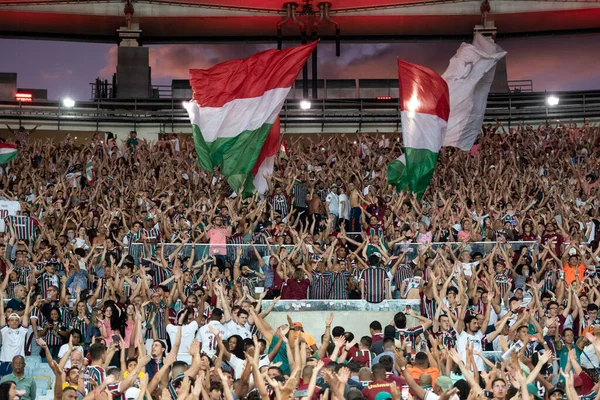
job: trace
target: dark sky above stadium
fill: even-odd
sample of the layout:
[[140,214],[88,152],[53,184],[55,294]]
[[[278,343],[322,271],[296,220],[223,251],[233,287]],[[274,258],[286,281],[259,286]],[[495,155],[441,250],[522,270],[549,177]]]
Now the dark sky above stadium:
[[[71,97],[77,100],[88,100],[90,96],[90,83],[97,77],[110,79],[115,70],[117,49],[116,45],[84,43],[0,39],[0,72],[18,72],[18,86],[24,88],[47,88],[51,99]],[[600,35],[579,35],[575,36],[537,37],[505,40],[498,43],[508,51],[507,62],[509,80],[532,79],[535,91],[583,90],[600,89],[600,53],[597,46],[600,41]],[[428,66],[441,73],[446,69],[449,60],[461,44],[455,41],[433,42],[378,44],[352,44],[342,43],[342,56],[336,59],[333,44],[321,44],[319,48],[320,78],[396,78],[396,58]],[[187,79],[189,68],[206,68],[223,61],[248,56],[255,52],[276,46],[272,45],[229,44],[225,45],[170,45],[150,46],[150,60],[153,84],[170,84],[171,79]]]

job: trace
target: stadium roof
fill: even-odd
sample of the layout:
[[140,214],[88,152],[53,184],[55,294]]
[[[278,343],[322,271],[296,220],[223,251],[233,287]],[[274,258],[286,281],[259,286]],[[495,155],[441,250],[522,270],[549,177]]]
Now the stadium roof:
[[[141,0],[133,2],[134,12],[133,21],[140,24],[144,43],[272,41],[277,39],[277,25],[286,15],[285,0]],[[384,41],[463,37],[471,35],[474,25],[480,23],[480,1],[460,0],[427,0],[423,1],[395,0],[330,0],[330,17],[339,24],[343,41]],[[120,0],[0,0],[0,36],[94,41],[101,42],[116,42],[116,30],[125,24],[124,2]],[[492,11],[488,19],[494,20],[500,36],[539,34],[551,34],[600,31],[600,0],[490,0]],[[297,24],[289,23],[281,28],[285,40],[299,40],[300,32]],[[318,31],[323,41],[335,38],[335,25],[330,22],[323,22]],[[320,0],[310,0],[311,6],[316,13],[305,20],[310,27],[318,17]],[[307,0],[298,0],[298,14]]]

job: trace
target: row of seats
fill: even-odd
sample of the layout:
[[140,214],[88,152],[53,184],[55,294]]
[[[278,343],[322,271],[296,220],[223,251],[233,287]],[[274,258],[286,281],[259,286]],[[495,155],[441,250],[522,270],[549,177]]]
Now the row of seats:
[[26,361],[25,374],[33,377],[36,383],[37,394],[36,399],[39,400],[49,400],[54,398],[53,391],[56,378],[53,371],[48,364],[42,361],[40,356],[25,356]]

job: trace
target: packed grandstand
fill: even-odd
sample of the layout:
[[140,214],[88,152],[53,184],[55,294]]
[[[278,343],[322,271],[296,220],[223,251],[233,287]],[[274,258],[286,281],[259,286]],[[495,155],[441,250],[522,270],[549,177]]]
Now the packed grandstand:
[[[598,215],[599,129],[590,123],[508,127],[487,125],[470,153],[443,147],[432,183],[421,200],[388,184],[386,167],[403,149],[398,135],[285,136],[288,151],[278,154],[267,194],[245,197],[231,190],[221,173],[199,170],[191,137],[172,136],[151,144],[133,135],[121,144],[99,135],[88,145],[75,145],[72,139],[20,142],[20,156],[2,168],[0,194],[19,211],[7,213],[0,248],[4,308],[0,307],[2,346],[0,350],[0,399],[227,399],[435,400],[440,399],[596,399],[600,350],[599,283],[595,268],[599,264],[600,219]],[[336,323],[336,311],[308,332],[291,309],[286,324],[273,325],[269,315],[277,305],[308,299],[378,304],[396,300],[388,320],[362,319],[370,333],[361,337]]]

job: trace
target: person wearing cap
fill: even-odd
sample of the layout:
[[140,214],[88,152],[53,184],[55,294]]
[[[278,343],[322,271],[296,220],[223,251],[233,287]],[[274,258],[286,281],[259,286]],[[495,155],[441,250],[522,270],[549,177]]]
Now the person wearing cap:
[[301,334],[307,344],[308,347],[314,352],[318,350],[315,339],[308,333],[304,331],[302,323],[297,321],[293,323],[293,328],[295,332],[295,339],[297,339]]
[[6,375],[12,372],[12,363],[15,356],[25,356],[24,348],[26,337],[28,332],[30,305],[30,296],[27,297],[25,311],[22,323],[19,315],[15,313],[10,314],[6,320],[3,304],[3,295],[0,291],[0,335],[2,339],[2,345],[0,348],[0,376]]
[[551,400],[563,400],[565,394],[564,390],[557,386],[555,388],[548,393],[548,399]]

